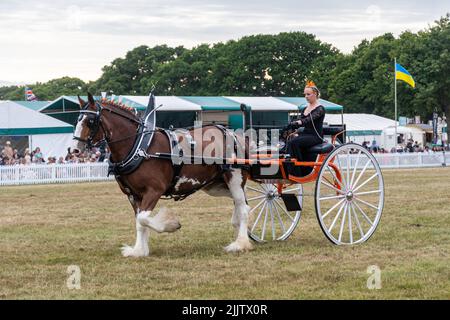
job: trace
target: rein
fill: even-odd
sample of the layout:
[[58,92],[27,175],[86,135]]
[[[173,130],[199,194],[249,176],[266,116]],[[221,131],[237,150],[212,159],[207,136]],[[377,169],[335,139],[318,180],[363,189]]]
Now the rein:
[[[89,118],[89,127],[91,132],[87,139],[82,139],[79,137],[74,136],[73,138],[87,144],[88,149],[102,145],[105,141],[108,145],[126,140],[130,138],[138,136],[140,126],[145,124],[140,120],[126,115],[122,113],[108,107],[103,106],[95,101],[96,111],[88,110],[89,104],[88,102],[80,112],[80,116],[85,114],[90,115],[94,115],[95,117],[93,120]],[[108,111],[124,118],[130,121],[138,124],[138,129],[137,127],[136,133],[116,140],[112,140],[108,137],[107,132],[104,127],[101,119],[102,111],[104,110]],[[101,127],[104,134],[104,138],[93,144],[92,141],[98,132]],[[79,122],[82,119],[80,117]]]
[[[135,133],[131,135],[115,140],[109,140],[106,135],[106,132],[102,125],[102,130],[104,131],[105,135],[105,139],[104,139],[109,145],[114,143],[121,142],[133,137],[136,137],[139,133],[140,126],[145,126],[145,125],[144,121],[136,119],[130,118],[121,113],[117,112],[113,109],[107,108],[103,108],[108,111],[116,114],[120,116],[124,117],[128,120],[138,123],[138,126]],[[147,129],[142,132],[142,134],[146,134],[155,132],[158,130],[149,130]],[[150,112],[150,115],[154,112],[159,108],[162,106],[159,106]]]

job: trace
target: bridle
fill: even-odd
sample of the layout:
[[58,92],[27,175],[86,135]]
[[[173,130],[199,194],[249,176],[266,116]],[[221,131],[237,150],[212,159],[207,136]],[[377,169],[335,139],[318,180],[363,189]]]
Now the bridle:
[[[83,139],[74,135],[73,139],[81,142],[85,143],[87,149],[91,149],[95,147],[98,147],[106,142],[109,146],[110,145],[117,142],[123,141],[132,137],[134,137],[138,134],[140,126],[143,125],[142,121],[134,118],[128,117],[121,113],[117,112],[113,109],[108,108],[104,107],[96,101],[95,103],[96,111],[88,110],[89,106],[89,102],[80,110],[80,114],[78,118],[77,123],[81,121],[84,115],[88,116],[87,117],[87,125],[89,129],[89,136],[85,139]],[[121,138],[117,140],[111,140],[107,133],[105,129],[101,118],[103,109],[109,111],[125,118],[130,121],[137,123],[138,127],[135,133],[129,136]],[[100,140],[95,143],[93,143],[94,138],[98,133],[100,129],[103,131],[104,137]]]

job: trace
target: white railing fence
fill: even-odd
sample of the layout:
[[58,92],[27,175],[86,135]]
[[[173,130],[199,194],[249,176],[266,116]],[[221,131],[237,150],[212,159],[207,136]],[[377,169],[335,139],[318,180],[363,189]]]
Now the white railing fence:
[[[108,163],[87,163],[83,164],[41,165],[17,166],[0,166],[0,186],[39,184],[69,183],[80,182],[86,182],[114,180],[113,176],[107,177],[108,167]],[[382,168],[415,168],[440,167],[445,163],[450,167],[450,153],[445,153],[415,153],[393,154],[373,154]],[[354,164],[356,161],[356,155],[350,155],[350,161]],[[342,158],[344,167],[346,159]],[[364,166],[363,162],[357,166]]]
[[88,182],[114,180],[113,176],[107,177],[108,167],[108,163],[88,163],[84,164],[68,164],[38,165],[16,166],[0,166],[0,186],[5,185],[17,185],[38,184],[61,183]]
[[375,154],[375,158],[376,158],[381,168],[415,168],[436,167],[440,167],[444,164],[450,167],[450,153],[437,152],[435,153],[413,153],[381,154]]
[[[445,153],[407,153],[385,154],[373,154],[382,169],[420,168],[435,167],[442,167],[443,165],[450,166],[450,153]],[[357,161],[358,155],[353,154],[348,157],[352,167],[357,164],[359,168],[363,168],[367,162],[363,161]],[[347,165],[347,155],[340,155],[339,157],[341,165],[345,168]]]

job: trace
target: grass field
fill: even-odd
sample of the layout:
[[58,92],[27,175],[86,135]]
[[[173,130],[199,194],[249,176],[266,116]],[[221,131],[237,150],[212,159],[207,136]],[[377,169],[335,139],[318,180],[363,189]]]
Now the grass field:
[[[231,225],[232,201],[227,198],[213,198],[200,192],[182,202],[161,201],[159,205],[165,205],[171,208],[180,220],[182,228],[174,234],[152,234],[150,242],[151,257],[136,259],[124,258],[119,254],[122,244],[134,244],[135,235],[134,218],[130,205],[119,189],[115,182],[68,185],[0,187],[0,299],[118,299],[412,299],[450,299],[450,168],[419,170],[384,171],[386,190],[385,208],[378,230],[366,244],[353,247],[338,247],[331,244],[322,233],[315,216],[313,198],[305,198],[305,209],[298,228],[288,241],[255,246],[252,252],[238,255],[225,253],[222,248],[233,240],[233,230]],[[81,271],[81,290],[69,290],[66,285],[68,265],[78,265]],[[381,270],[382,289],[370,291],[367,286],[367,267],[377,265]]]

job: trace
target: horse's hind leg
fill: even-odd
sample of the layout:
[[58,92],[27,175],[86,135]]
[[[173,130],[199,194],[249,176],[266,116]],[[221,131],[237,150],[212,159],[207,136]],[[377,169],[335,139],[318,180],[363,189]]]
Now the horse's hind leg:
[[246,202],[245,192],[243,186],[242,170],[234,170],[224,176],[234,201],[234,210],[232,219],[232,223],[237,232],[237,239],[224,249],[228,252],[237,252],[251,250],[252,246],[248,236],[248,216],[249,208]]

